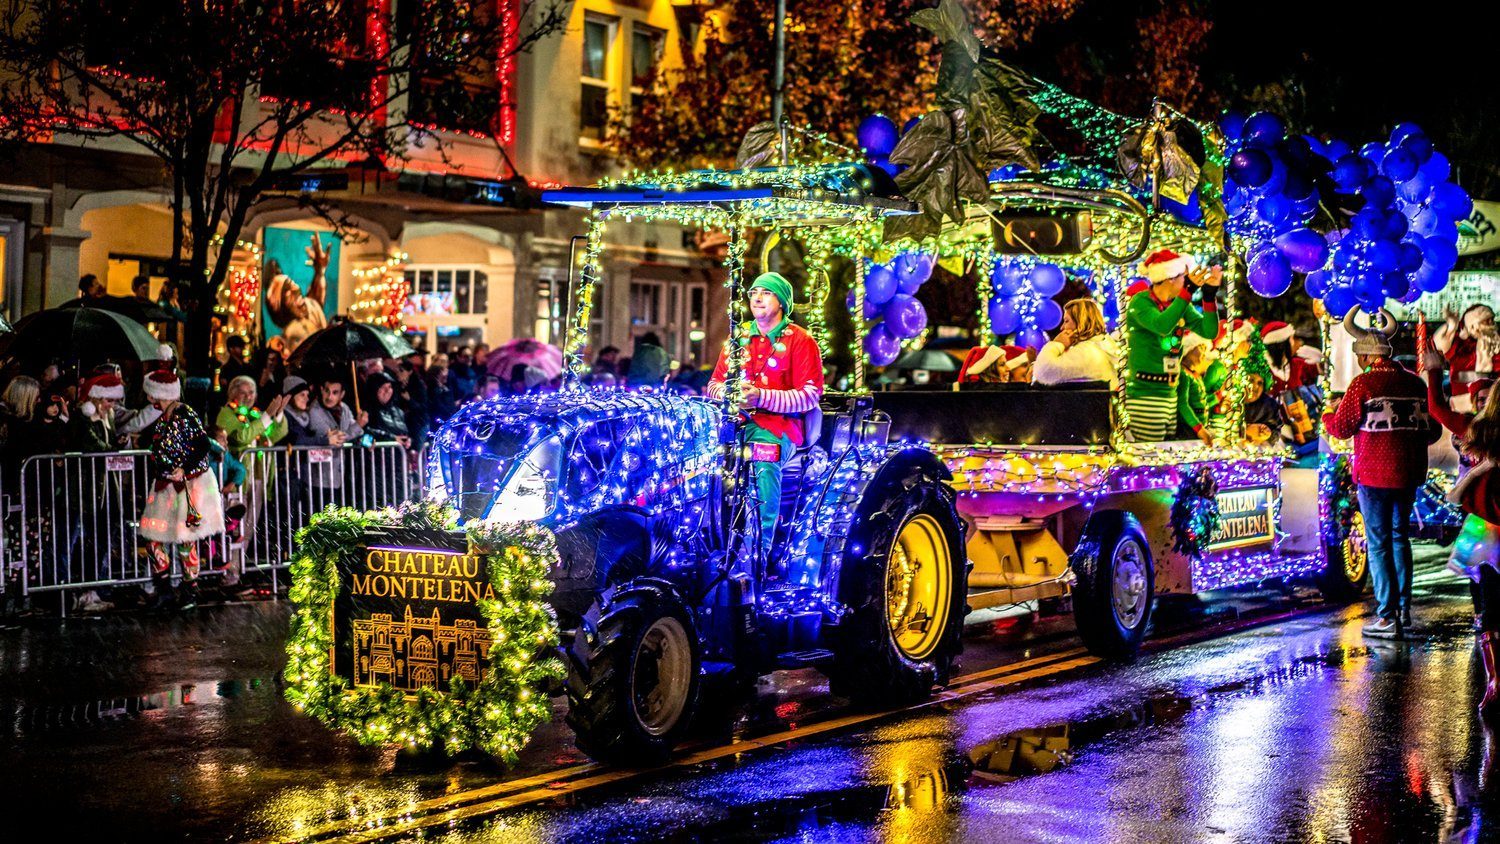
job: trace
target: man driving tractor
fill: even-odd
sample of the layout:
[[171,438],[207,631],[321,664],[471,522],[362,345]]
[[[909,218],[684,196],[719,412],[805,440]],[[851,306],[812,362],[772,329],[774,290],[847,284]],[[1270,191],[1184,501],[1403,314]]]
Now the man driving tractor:
[[[803,415],[817,408],[825,388],[821,353],[815,340],[805,329],[790,322],[793,303],[792,285],[779,273],[767,272],[757,277],[748,290],[749,309],[754,320],[744,326],[738,342],[745,347],[743,405],[746,420],[743,441],[749,446],[763,550],[769,542],[779,514],[782,485],[782,468],[804,441]],[[726,341],[707,387],[709,395],[717,400],[724,397],[729,348]]]

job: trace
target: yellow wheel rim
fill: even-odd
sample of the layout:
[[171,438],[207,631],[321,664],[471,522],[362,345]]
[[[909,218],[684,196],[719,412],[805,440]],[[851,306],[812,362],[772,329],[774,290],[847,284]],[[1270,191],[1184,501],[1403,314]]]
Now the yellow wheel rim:
[[1343,543],[1343,560],[1346,576],[1351,583],[1356,583],[1364,576],[1368,563],[1367,541],[1363,517],[1361,513],[1356,512],[1351,520],[1350,529]]
[[952,592],[952,563],[947,540],[939,523],[930,515],[920,514],[905,523],[891,549],[886,582],[888,625],[895,645],[905,657],[915,660],[925,659],[937,648],[947,624]]

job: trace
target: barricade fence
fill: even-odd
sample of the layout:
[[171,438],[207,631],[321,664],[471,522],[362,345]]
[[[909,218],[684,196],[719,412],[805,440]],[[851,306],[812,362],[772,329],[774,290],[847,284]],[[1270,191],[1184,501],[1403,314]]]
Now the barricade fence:
[[[151,484],[146,450],[95,454],[60,454],[31,457],[21,465],[19,494],[5,503],[6,539],[13,553],[0,549],[0,571],[16,570],[23,595],[150,582],[152,569],[146,541],[137,534]],[[291,562],[295,533],[317,512],[330,505],[370,509],[392,506],[422,495],[421,455],[392,442],[368,446],[251,448],[239,456],[247,471],[242,485],[231,485],[220,467],[220,485],[225,511],[225,531],[200,542],[201,574],[236,580],[243,571],[270,571],[275,585],[278,571]],[[174,551],[173,580],[181,578],[181,565]]]

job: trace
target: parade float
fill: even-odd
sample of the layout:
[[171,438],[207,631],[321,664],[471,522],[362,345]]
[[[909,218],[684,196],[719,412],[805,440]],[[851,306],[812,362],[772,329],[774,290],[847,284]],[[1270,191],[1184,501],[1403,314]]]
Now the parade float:
[[[606,228],[621,221],[667,221],[725,233],[729,312],[724,399],[586,389],[577,377],[560,392],[468,404],[435,436],[427,470],[429,497],[470,533],[340,522],[350,555],[321,540],[302,564],[317,599],[299,598],[300,659],[291,691],[335,724],[356,698],[385,718],[385,741],[443,725],[475,747],[504,723],[504,748],[522,723],[521,690],[538,689],[565,664],[569,722],[583,751],[601,759],[641,763],[667,755],[693,725],[743,698],[756,677],[781,668],[817,667],[855,704],[887,706],[923,698],[948,679],[968,611],[1036,602],[1071,608],[1086,646],[1103,656],[1131,657],[1147,632],[1155,598],[1277,579],[1312,579],[1332,601],[1354,600],[1365,587],[1363,533],[1345,458],[1334,443],[1297,455],[1280,440],[1247,442],[1240,423],[1254,360],[1232,358],[1218,434],[1207,441],[1139,441],[1120,386],[1004,384],[870,391],[871,372],[924,340],[925,314],[915,296],[938,262],[959,264],[977,286],[976,346],[1006,335],[1038,345],[1061,318],[1053,298],[1071,278],[1100,302],[1122,347],[1130,341],[1122,320],[1141,259],[1162,250],[1225,267],[1225,321],[1234,320],[1246,295],[1281,296],[1299,278],[1334,318],[1437,287],[1453,260],[1443,246],[1468,197],[1451,189],[1430,145],[1413,127],[1361,152],[1287,135],[1269,114],[1216,127],[1158,105],[1145,120],[1117,116],[1004,66],[953,16],[927,16],[946,42],[936,108],[903,130],[876,120],[861,129],[862,152],[787,126],[758,125],[743,142],[738,169],[647,173],[547,194],[547,201],[588,210],[565,350],[575,377],[583,376],[594,292],[606,260]],[[850,386],[800,418],[805,443],[785,465],[777,527],[765,543],[748,527],[751,453],[741,412],[750,242],[758,232],[764,242],[797,242],[805,263],[798,318],[826,352],[833,343],[831,281],[836,265],[852,266]],[[397,689],[358,662],[360,621],[398,619],[395,606],[338,614],[355,582],[388,554],[489,559],[497,552],[483,525],[502,537],[545,535],[524,559],[549,561],[550,576],[515,599],[549,606],[549,618],[512,632],[486,597],[469,626],[488,624],[489,657],[462,671],[449,665]],[[438,703],[445,693],[469,699],[491,676],[505,642],[504,702],[477,710]],[[1066,154],[1036,128],[1042,116],[1078,137]],[[1225,356],[1255,354],[1258,337],[1226,332]],[[415,724],[394,714],[402,699],[429,715]],[[554,623],[556,664],[544,644]]]

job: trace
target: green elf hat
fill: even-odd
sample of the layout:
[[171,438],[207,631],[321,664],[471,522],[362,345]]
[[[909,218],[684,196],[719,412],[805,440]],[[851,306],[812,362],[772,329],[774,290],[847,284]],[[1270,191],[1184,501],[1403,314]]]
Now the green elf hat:
[[750,292],[758,288],[763,289],[773,294],[781,304],[785,316],[790,316],[793,308],[793,290],[789,281],[783,276],[776,272],[765,272],[756,278],[749,288]]

